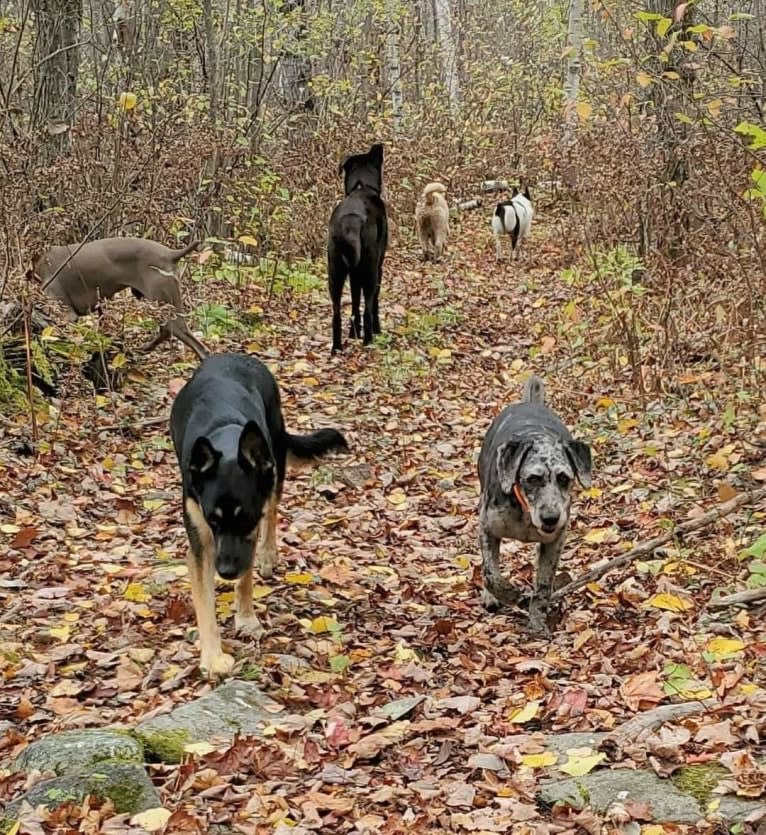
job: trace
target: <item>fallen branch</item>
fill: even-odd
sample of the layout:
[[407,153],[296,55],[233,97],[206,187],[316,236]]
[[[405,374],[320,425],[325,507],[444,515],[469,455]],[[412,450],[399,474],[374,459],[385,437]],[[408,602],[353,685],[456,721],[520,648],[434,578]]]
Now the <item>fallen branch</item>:
[[482,202],[479,198],[466,201],[462,202],[457,205],[458,210],[464,211],[482,207]]
[[610,732],[605,739],[613,741],[622,741],[648,730],[653,730],[663,724],[676,721],[682,718],[702,713],[709,713],[721,706],[714,698],[696,701],[665,705],[640,713],[620,725]]
[[504,180],[490,180],[481,182],[481,188],[482,192],[490,192],[507,190],[509,186],[508,182]]
[[755,503],[766,497],[766,487],[741,493],[710,511],[698,517],[679,524],[672,530],[643,544],[586,572],[553,594],[552,599],[557,600],[595,580],[599,579],[612,570],[623,567],[652,552],[659,547],[678,537],[703,528],[725,517],[745,505]]
[[723,608],[728,606],[751,603],[766,599],[766,587],[752,589],[719,597],[712,599],[708,604],[710,608]]

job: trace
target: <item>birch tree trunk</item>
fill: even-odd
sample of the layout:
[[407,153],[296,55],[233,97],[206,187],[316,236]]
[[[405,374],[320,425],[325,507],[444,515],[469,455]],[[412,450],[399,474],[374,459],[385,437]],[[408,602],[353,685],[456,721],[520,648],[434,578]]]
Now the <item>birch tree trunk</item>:
[[449,99],[450,109],[453,115],[457,115],[460,105],[460,93],[457,57],[457,37],[452,25],[449,0],[435,0],[435,12],[437,33],[441,51],[445,85]]
[[568,147],[573,140],[577,121],[576,105],[579,92],[582,68],[583,16],[584,0],[570,0],[568,16],[567,51],[568,56],[566,77],[564,85],[565,103],[565,143]]
[[386,60],[388,81],[391,92],[391,97],[393,128],[395,134],[400,133],[403,99],[401,77],[400,50],[400,31],[397,6],[395,0],[388,0],[389,24],[387,39],[387,56]]
[[218,125],[219,109],[218,54],[212,0],[202,0],[202,15],[205,34],[205,66],[207,84],[210,103],[210,120],[214,127]]
[[292,29],[281,58],[280,71],[280,85],[286,108],[291,112],[300,110],[311,111],[315,108],[311,90],[312,67],[310,61],[303,52],[306,39],[306,27],[305,22],[306,0],[292,0],[286,2],[282,12],[287,16],[292,16],[296,19],[287,23]]

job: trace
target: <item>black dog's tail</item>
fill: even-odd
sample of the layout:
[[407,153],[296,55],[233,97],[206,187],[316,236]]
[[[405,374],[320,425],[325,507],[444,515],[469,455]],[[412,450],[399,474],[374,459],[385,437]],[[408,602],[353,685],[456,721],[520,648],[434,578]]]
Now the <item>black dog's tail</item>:
[[544,406],[545,396],[545,387],[541,378],[533,374],[525,383],[522,396],[522,402],[536,403]]
[[310,462],[332,451],[348,451],[348,444],[343,435],[337,429],[320,429],[308,435],[293,435],[286,433],[288,456],[288,461],[293,467]]

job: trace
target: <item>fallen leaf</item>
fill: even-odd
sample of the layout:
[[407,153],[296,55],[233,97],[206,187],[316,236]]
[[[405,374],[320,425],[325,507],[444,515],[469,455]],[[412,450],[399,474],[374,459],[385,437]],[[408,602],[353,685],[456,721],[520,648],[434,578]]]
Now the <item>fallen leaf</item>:
[[579,777],[589,773],[601,762],[606,759],[605,753],[598,753],[586,755],[578,755],[568,752],[568,761],[562,765],[558,766],[559,770],[574,777]]
[[658,609],[676,612],[681,612],[693,608],[693,603],[687,599],[668,593],[659,593],[654,595],[645,602],[644,606]]
[[153,832],[158,831],[163,828],[171,816],[171,812],[162,807],[155,807],[137,814],[130,818],[130,825],[139,826],[149,832]]
[[558,759],[557,755],[553,752],[549,751],[542,752],[544,753],[522,755],[521,760],[524,765],[534,769],[544,768],[555,764]]
[[540,706],[540,701],[531,701],[521,708],[515,710],[509,715],[508,720],[510,723],[523,724],[532,720],[538,715]]
[[396,722],[383,729],[360,739],[355,743],[349,746],[347,750],[361,759],[371,759],[378,755],[384,748],[402,740],[408,733],[410,729],[410,721],[405,720]]
[[620,693],[628,707],[637,711],[658,704],[666,697],[658,683],[657,673],[653,671],[647,671],[632,676],[624,682],[620,689]]

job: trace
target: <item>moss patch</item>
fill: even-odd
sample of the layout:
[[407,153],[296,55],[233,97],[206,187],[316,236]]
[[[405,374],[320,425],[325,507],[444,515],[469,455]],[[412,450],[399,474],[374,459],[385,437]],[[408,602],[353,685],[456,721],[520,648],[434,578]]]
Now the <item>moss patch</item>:
[[687,766],[680,769],[671,776],[671,781],[677,789],[694,798],[704,809],[710,800],[713,790],[723,778],[727,776],[730,772],[718,763]]
[[147,761],[174,764],[180,763],[185,756],[184,747],[193,741],[191,734],[183,729],[171,729],[167,730],[143,731],[137,730],[132,735],[143,744]]

